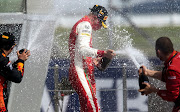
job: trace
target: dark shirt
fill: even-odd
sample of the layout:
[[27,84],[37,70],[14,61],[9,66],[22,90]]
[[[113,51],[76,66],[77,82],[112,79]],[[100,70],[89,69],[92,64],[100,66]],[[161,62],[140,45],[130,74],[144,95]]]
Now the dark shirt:
[[[8,57],[6,57],[5,53],[0,48],[0,112],[1,112],[1,108],[3,109],[6,108],[7,110],[8,96],[9,96],[8,89],[9,85],[8,87],[9,82],[11,82],[11,81],[16,83],[20,83],[22,81],[24,70],[24,61],[20,59],[19,58],[16,62],[15,61],[12,65],[11,62],[10,62]],[[5,112],[4,109],[2,112]]]

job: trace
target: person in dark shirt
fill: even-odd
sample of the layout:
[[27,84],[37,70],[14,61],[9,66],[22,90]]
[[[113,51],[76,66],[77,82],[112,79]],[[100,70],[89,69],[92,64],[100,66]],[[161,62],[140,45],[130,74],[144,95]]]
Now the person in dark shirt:
[[20,83],[22,81],[24,70],[24,63],[28,58],[30,55],[30,51],[25,49],[24,50],[21,54],[18,50],[17,53],[18,60],[13,63],[10,62],[8,57],[7,57],[12,51],[16,44],[16,39],[14,35],[12,33],[8,32],[4,32],[3,34],[0,34],[0,112],[8,112],[7,108],[9,92],[8,88],[8,84],[11,82]]

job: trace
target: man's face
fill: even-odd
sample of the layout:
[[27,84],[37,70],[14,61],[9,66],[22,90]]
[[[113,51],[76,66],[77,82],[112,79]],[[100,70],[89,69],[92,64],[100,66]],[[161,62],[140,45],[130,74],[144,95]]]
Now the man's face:
[[155,45],[156,56],[161,60],[160,58],[160,54],[159,50]]
[[164,57],[160,50],[159,49],[155,49],[156,51],[156,55],[161,61],[165,61],[163,57]]
[[98,16],[94,16],[93,19],[92,23],[93,21],[92,25],[92,29],[96,31],[97,30],[98,30],[102,27],[102,23],[100,21],[97,17]]
[[13,50],[15,46],[14,44],[9,50],[7,55],[9,55]]

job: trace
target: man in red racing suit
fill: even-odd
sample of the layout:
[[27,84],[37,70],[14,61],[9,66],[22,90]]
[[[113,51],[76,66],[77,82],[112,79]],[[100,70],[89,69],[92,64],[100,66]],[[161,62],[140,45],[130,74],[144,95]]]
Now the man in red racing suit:
[[[159,90],[159,89],[154,87],[154,86],[147,83],[143,83],[147,86],[146,87],[145,89],[138,90],[141,92],[145,92],[141,94],[145,94],[147,95],[153,92],[158,94],[162,99],[170,102],[174,102],[175,104],[174,109],[173,107],[173,112],[178,112],[180,109],[180,67],[180,53],[174,50],[173,45],[170,39],[166,37],[160,37],[156,42],[156,53],[158,58],[159,56],[160,60],[165,61],[164,64],[165,68],[164,66],[162,73],[161,71],[155,71],[147,69],[145,66],[141,66],[143,67],[143,71],[146,75],[160,80],[166,83],[166,90]],[[139,73],[143,72],[139,70]]]
[[7,108],[9,92],[10,91],[8,87],[11,81],[16,83],[20,83],[23,77],[24,69],[24,61],[26,61],[27,60],[29,55],[30,55],[30,51],[28,51],[24,50],[24,52],[20,54],[19,51],[17,52],[18,60],[12,64],[11,63],[9,60],[9,58],[7,57],[11,52],[13,49],[15,45],[15,36],[12,34],[8,32],[4,32],[3,34],[0,34],[0,112],[6,112],[8,111]]
[[[112,50],[103,51],[98,49],[92,48],[92,30],[97,30],[101,28],[101,26],[102,26],[106,27],[105,23],[104,23],[107,18],[107,12],[105,8],[101,6],[97,5],[96,5],[91,9],[91,13],[88,15],[79,20],[73,27],[69,38],[69,46],[70,58],[69,79],[73,88],[74,88],[79,96],[80,103],[81,107],[81,112],[98,112],[100,109],[98,105],[97,99],[96,96],[96,88],[95,77],[93,73],[94,71],[94,67],[92,58],[101,57],[106,57],[110,59],[115,55]],[[98,15],[100,16],[98,18],[97,14]]]

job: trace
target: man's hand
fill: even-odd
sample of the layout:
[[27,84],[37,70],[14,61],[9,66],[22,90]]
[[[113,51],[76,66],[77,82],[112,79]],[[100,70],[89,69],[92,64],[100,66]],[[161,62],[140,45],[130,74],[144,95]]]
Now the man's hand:
[[[158,79],[159,80],[163,79],[162,78],[162,72],[160,71],[156,71],[148,69],[146,68],[148,67],[142,66],[141,66],[138,71],[139,75],[141,75],[142,71],[143,70],[144,75],[154,78]],[[144,69],[142,69],[142,68],[143,68]]]
[[144,76],[145,75],[148,76],[148,71],[147,67],[143,66],[141,66],[138,71],[138,74],[141,75],[143,71]]
[[149,93],[150,94],[154,92],[155,93],[159,91],[159,89],[157,89],[152,85],[151,85],[148,83],[144,83],[146,82],[142,83],[146,85],[147,86],[143,89],[137,91],[141,92],[141,95],[146,95],[146,97]]
[[30,50],[24,49],[24,51],[20,54],[18,50],[17,53],[18,59],[22,59],[22,60],[26,61],[30,55]]
[[115,55],[115,54],[113,50],[110,49],[104,52],[104,57],[109,58],[107,59],[112,59]]
[[99,62],[101,61],[102,57],[97,57],[99,58],[94,58],[92,59],[95,66],[98,66]]

